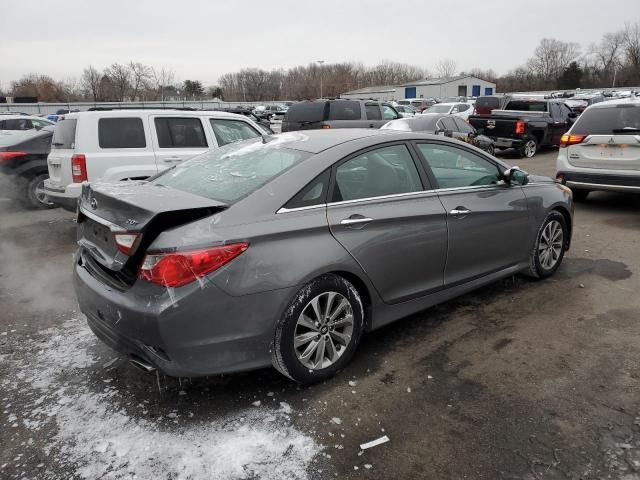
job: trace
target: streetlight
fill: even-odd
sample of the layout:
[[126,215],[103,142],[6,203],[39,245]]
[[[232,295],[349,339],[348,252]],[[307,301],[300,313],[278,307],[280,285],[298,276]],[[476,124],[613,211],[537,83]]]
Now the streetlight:
[[317,62],[320,66],[320,97],[321,101],[323,98],[323,94],[322,89],[323,91],[323,86],[322,81],[323,83],[322,72],[322,64],[326,61],[322,60],[318,60]]

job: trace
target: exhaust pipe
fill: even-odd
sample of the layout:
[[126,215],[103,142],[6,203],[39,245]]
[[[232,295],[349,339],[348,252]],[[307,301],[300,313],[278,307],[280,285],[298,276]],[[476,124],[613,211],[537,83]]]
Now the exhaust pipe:
[[138,357],[134,357],[132,356],[129,361],[129,363],[133,366],[146,373],[152,373],[156,371],[156,368],[152,365],[144,360]]

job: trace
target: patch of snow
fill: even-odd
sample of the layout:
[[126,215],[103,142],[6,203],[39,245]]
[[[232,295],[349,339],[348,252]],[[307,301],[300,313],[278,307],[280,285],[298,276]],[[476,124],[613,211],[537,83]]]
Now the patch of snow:
[[[16,354],[12,359],[13,381],[3,383],[3,390],[16,392],[25,388],[39,391],[21,410],[22,422],[27,429],[49,432],[46,452],[55,452],[54,466],[61,471],[73,471],[77,477],[86,479],[157,478],[191,479],[208,478],[243,479],[308,479],[307,470],[320,448],[311,437],[303,434],[292,425],[289,415],[294,411],[288,403],[281,402],[278,410],[272,408],[243,410],[227,417],[177,423],[182,411],[174,410],[155,420],[134,416],[120,405],[140,403],[130,393],[99,381],[99,386],[91,385],[90,378],[98,361],[90,351],[97,341],[82,318],[66,321],[61,327],[43,331],[36,337],[15,345]],[[104,364],[99,364],[98,375],[104,375]],[[68,382],[66,376],[73,376],[73,382]]]

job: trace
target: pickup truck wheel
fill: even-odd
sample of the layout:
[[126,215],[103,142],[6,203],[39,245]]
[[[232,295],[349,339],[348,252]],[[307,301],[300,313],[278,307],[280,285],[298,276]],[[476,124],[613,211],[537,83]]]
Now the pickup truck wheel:
[[48,201],[44,190],[44,181],[48,178],[48,174],[40,174],[29,179],[26,183],[23,198],[23,202],[26,207],[34,209],[47,209],[55,207],[55,204]]
[[524,143],[520,149],[520,156],[524,158],[532,158],[536,153],[538,149],[538,145],[537,140],[533,137],[529,136],[525,138]]

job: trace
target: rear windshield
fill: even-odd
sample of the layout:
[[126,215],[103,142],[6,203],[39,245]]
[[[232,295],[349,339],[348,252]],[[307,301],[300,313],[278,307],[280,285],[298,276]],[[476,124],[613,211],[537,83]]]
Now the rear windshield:
[[290,107],[286,114],[287,121],[292,122],[319,122],[324,120],[325,102],[301,102]]
[[505,110],[527,111],[536,112],[547,112],[547,102],[541,102],[519,101],[511,101],[506,105]]
[[582,135],[600,134],[609,135],[615,134],[618,135],[627,133],[629,134],[638,135],[640,128],[640,105],[622,104],[605,108],[593,108],[585,110],[580,116],[571,130],[571,133]]
[[361,116],[361,112],[360,103],[353,101],[344,100],[340,101],[336,101],[330,102],[329,116],[329,120],[360,120]]
[[476,108],[481,107],[487,107],[498,108],[500,104],[500,99],[496,97],[479,97],[476,101],[475,106]]
[[53,135],[52,144],[52,149],[73,149],[75,146],[75,136],[77,120],[75,119],[63,119],[58,121],[55,127]]
[[283,147],[281,142],[276,142],[264,144],[260,141],[249,141],[239,144],[232,144],[207,152],[177,166],[155,177],[150,183],[169,187],[226,203],[234,202],[257,189],[287,169],[311,155],[310,153]]
[[449,113],[452,107],[451,105],[434,105],[430,107],[429,107],[427,111],[427,112],[432,113]]

